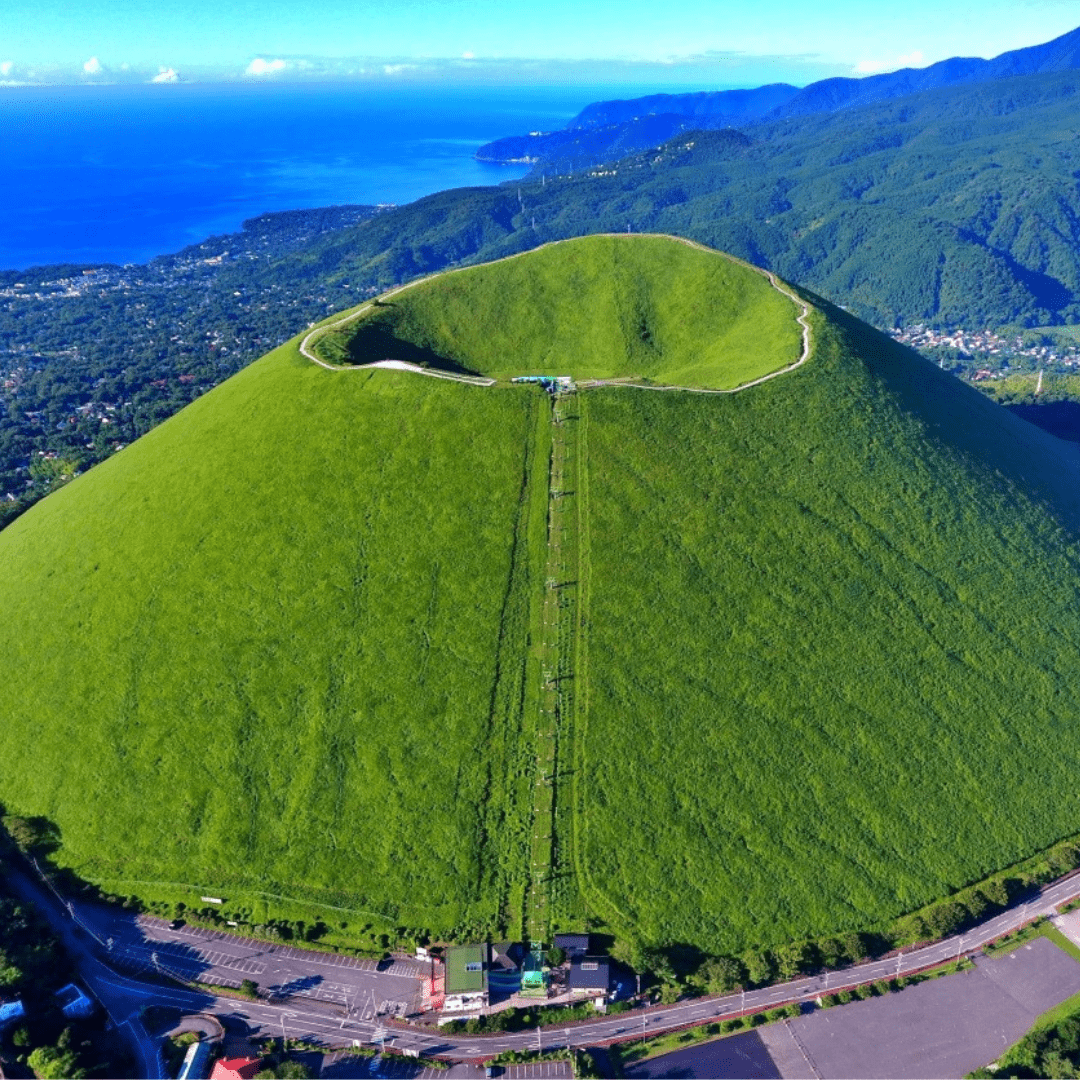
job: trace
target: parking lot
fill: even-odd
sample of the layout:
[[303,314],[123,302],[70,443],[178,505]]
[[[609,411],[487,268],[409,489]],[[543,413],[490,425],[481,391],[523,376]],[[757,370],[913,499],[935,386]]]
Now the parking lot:
[[[1027,1032],[1039,1015],[1080,991],[1080,965],[1046,938],[1038,938],[997,959],[977,957],[975,969],[929,981],[896,993],[828,1009],[818,1009],[791,1022],[790,1027],[818,1075],[825,1078],[915,1078],[960,1077],[990,1062]],[[767,1029],[766,1046],[780,1035]],[[785,1070],[783,1075],[794,1080],[795,1070]]]
[[162,919],[134,915],[121,909],[86,905],[79,914],[104,944],[114,964],[134,974],[154,972],[192,982],[236,988],[247,978],[255,982],[264,998],[281,1001],[302,999],[323,1004],[333,1015],[367,1021],[404,1016],[421,1008],[421,980],[428,970],[423,964],[404,959],[380,963],[373,959],[309,950],[201,927],[174,925]]

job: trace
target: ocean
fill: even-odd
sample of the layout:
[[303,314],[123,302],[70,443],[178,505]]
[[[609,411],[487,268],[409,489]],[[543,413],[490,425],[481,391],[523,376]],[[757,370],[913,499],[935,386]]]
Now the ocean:
[[245,219],[269,211],[354,203],[404,203],[446,188],[494,184],[524,175],[528,167],[481,164],[471,157],[482,143],[501,136],[561,127],[590,101],[619,93],[616,87],[407,87],[396,90],[334,84],[0,87],[0,268],[13,269],[58,262],[139,263],[217,234],[236,231]]

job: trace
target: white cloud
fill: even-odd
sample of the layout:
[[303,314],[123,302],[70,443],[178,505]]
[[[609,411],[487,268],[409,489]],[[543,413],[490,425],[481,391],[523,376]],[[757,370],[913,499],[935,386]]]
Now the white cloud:
[[855,67],[855,72],[859,74],[872,74],[912,67],[921,67],[925,65],[924,53],[920,50],[914,50],[909,53],[900,55],[893,60],[862,60]]
[[394,75],[415,69],[418,65],[400,63],[398,64],[387,64],[383,65],[383,72],[387,75]]
[[465,60],[471,60],[475,59],[475,53],[471,51],[466,51],[462,53],[461,58]]
[[286,61],[282,59],[267,60],[262,58],[256,58],[250,62],[245,71],[245,74],[255,76],[262,76],[275,74],[283,70],[287,67]]
[[8,61],[0,62],[0,75],[5,77],[11,74],[14,66],[13,61]]
[[96,75],[100,74],[104,71],[104,67],[95,55],[84,63],[83,69],[86,74],[92,75]]
[[150,79],[150,83],[174,83],[179,81],[179,74],[172,68],[161,67],[158,73]]

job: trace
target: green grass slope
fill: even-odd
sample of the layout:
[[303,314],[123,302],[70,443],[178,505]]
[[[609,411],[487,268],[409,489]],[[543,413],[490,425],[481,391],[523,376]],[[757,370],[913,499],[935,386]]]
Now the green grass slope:
[[731,388],[793,363],[800,356],[801,340],[794,304],[775,290],[763,275],[716,252],[706,251],[668,237],[594,236],[550,245],[528,255],[440,276],[397,293],[362,318],[321,339],[317,347],[326,359],[362,364],[389,358],[441,365],[501,378],[524,374],[568,374],[580,379],[634,376],[665,384]]
[[512,780],[519,717],[513,687],[525,648],[527,584],[518,549],[538,393],[488,391],[388,372],[331,374],[301,359],[291,344],[261,360],[104,464],[41,503],[2,535],[0,643],[6,689],[0,733],[0,800],[13,812],[44,814],[61,827],[61,861],[118,891],[155,895],[173,883],[247,902],[254,922],[264,921],[277,895],[310,901],[304,913],[359,927],[372,917],[449,932],[460,926],[499,924],[513,874],[519,819],[532,812],[529,783],[519,793]]
[[[801,368],[735,394],[658,393],[627,386],[578,393],[553,439],[549,403],[534,387],[478,387],[386,371],[326,370],[300,358],[295,342],[273,353],[30,511],[0,535],[0,650],[6,677],[0,737],[0,802],[17,815],[44,815],[60,828],[59,861],[113,891],[160,898],[226,897],[233,918],[324,920],[328,941],[424,929],[445,937],[521,931],[536,852],[555,861],[550,903],[557,923],[606,925],[622,937],[726,953],[851,929],[870,929],[1080,830],[1073,764],[1080,753],[1080,448],[1054,440],[841,312],[815,301],[815,355]],[[386,298],[344,344],[376,334],[452,366],[490,373],[640,374],[666,382],[735,382],[792,362],[799,344],[795,305],[751,269],[660,237],[595,237],[444,277]],[[554,793],[534,800],[554,743],[540,668],[558,662],[560,704]],[[566,574],[560,585],[557,640],[545,629],[550,566]],[[548,477],[554,445],[568,480]],[[555,833],[533,812],[549,806]]]
[[1080,749],[1080,559],[1076,449],[1030,427],[884,337],[834,310],[816,322],[817,353],[800,371],[730,397],[671,396],[610,388],[585,398],[590,556],[587,685],[576,767],[579,856],[591,908],[654,943],[686,942],[719,953],[877,926],[1080,830],[1075,768]]

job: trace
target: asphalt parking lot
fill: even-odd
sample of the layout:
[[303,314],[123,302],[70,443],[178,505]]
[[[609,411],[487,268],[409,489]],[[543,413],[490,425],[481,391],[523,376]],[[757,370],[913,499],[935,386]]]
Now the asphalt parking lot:
[[978,956],[973,970],[934,979],[893,994],[826,1009],[817,1008],[796,1019],[658,1057],[626,1069],[629,1077],[767,1078],[841,1080],[888,1078],[959,1078],[990,1062],[1027,1032],[1039,1015],[1080,991],[1080,965],[1046,938],[1038,938],[996,960]]
[[752,1031],[656,1057],[626,1068],[625,1075],[630,1078],[663,1077],[697,1077],[715,1080],[777,1080],[782,1076],[757,1031]]
[[[791,1022],[790,1028],[817,1072],[822,1078],[931,1078],[960,1077],[990,1062],[1025,1033],[1039,1015],[1080,991],[1080,965],[1046,938],[1038,938],[997,960],[978,956],[974,970],[929,981],[896,993],[829,1009],[818,1009]],[[794,1069],[782,1074],[794,1080]]]
[[246,977],[254,981],[264,994],[277,1001],[303,999],[325,1005],[337,1015],[349,1015],[364,1020],[407,1015],[420,1007],[421,980],[427,972],[426,965],[399,960],[384,965],[370,959],[318,952],[187,925],[174,928],[166,921],[117,909],[86,905],[80,910],[83,919],[105,943],[113,963],[134,974],[158,972],[187,980],[237,988]]

